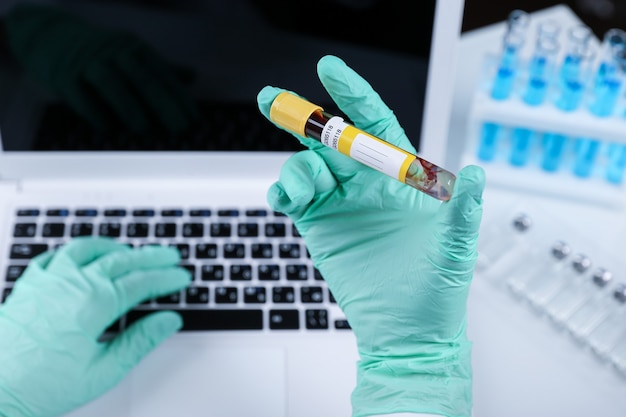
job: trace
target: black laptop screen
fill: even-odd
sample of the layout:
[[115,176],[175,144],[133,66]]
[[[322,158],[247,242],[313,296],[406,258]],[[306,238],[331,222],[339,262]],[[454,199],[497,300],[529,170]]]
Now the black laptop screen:
[[52,8],[15,10],[4,16],[4,34],[0,66],[0,82],[8,87],[0,98],[0,129],[4,151],[200,151],[215,150],[238,151],[294,151],[302,148],[298,141],[270,124],[259,112],[256,105],[256,95],[263,86],[272,85],[292,90],[325,107],[328,111],[340,114],[317,79],[316,62],[325,54],[338,55],[370,82],[396,114],[418,151],[435,7],[435,0],[416,3],[399,0],[324,0],[313,3],[279,0],[91,1],[60,1]]

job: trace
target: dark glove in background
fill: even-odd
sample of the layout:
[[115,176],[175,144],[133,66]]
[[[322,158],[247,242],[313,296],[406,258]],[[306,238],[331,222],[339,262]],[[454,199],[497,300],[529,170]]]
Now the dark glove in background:
[[32,77],[62,97],[79,114],[99,129],[115,129],[121,126],[135,133],[153,132],[164,128],[171,134],[184,132],[198,119],[198,113],[195,104],[172,68],[143,41],[131,33],[110,30],[95,26],[60,9],[48,6],[25,4],[12,9],[6,19],[6,29],[8,41],[13,54]]

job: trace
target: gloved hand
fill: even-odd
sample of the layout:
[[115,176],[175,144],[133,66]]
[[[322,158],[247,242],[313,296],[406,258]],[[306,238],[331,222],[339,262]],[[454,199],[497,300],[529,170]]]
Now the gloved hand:
[[101,395],[118,383],[147,353],[182,326],[179,314],[165,311],[152,314],[135,323],[111,340],[103,342],[98,341],[104,330],[128,310],[144,300],[176,291],[188,285],[190,281],[189,273],[176,265],[181,257],[175,249],[162,247],[147,247],[137,250],[105,238],[77,238],[55,252],[44,253],[33,259],[0,310],[0,417],[46,417],[59,416]]
[[[483,170],[475,166],[467,166],[459,172],[451,201],[443,203],[361,164],[314,140],[298,137],[300,141],[311,149],[293,155],[283,167],[278,181],[268,190],[268,200],[273,209],[288,214],[302,235],[313,259],[347,318],[356,336],[360,356],[356,386],[352,398],[354,416],[407,412],[429,413],[448,416],[469,416],[471,412],[471,346],[466,337],[466,302],[477,254],[477,240],[482,211]],[[326,56],[318,62],[318,75],[323,85],[341,110],[360,128],[408,151],[414,150],[394,115],[368,83],[336,57]],[[268,118],[272,100],[283,90],[266,86],[258,95],[259,110]]]
[[75,111],[99,129],[109,129],[122,123],[125,128],[140,134],[165,128],[171,133],[182,133],[198,118],[198,111],[184,86],[169,65],[163,60],[144,42],[132,34],[94,26],[58,8],[43,5],[25,4],[16,6],[6,17],[6,32],[10,48],[17,59],[34,78],[66,100]]

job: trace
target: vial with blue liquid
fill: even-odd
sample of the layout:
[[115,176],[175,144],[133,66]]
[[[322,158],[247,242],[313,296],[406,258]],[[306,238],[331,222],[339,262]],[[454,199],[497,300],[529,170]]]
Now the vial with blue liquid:
[[547,36],[539,36],[536,45],[535,50],[529,64],[528,71],[528,81],[523,98],[524,102],[529,105],[536,106],[541,104],[545,101],[551,79],[553,75],[555,58],[558,50],[558,42],[555,38]]
[[491,94],[492,98],[499,100],[507,99],[511,94],[514,88],[519,65],[519,52],[524,43],[526,34],[526,30],[529,24],[529,16],[527,12],[515,9],[509,15],[507,21],[507,30],[503,40],[503,47],[502,51],[494,79]]
[[570,29],[568,37],[567,51],[560,69],[559,79],[560,95],[556,102],[556,106],[563,111],[571,111],[575,110],[580,106],[586,87],[587,67],[590,60],[590,56],[589,41],[591,37],[591,31],[586,25],[578,25]]
[[619,29],[610,29],[604,36],[601,48],[601,55],[594,79],[593,94],[593,99],[589,110],[595,115],[599,117],[606,117],[612,115],[617,104],[623,81],[624,64],[626,64],[626,32]]

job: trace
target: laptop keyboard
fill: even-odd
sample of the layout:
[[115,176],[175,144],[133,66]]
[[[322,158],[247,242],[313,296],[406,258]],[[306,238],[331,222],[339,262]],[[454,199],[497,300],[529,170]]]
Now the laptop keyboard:
[[193,275],[193,283],[185,290],[143,302],[111,326],[109,332],[119,331],[133,322],[154,311],[163,309],[179,311],[184,320],[183,331],[237,330],[341,330],[350,328],[319,272],[313,265],[302,239],[293,224],[286,216],[265,208],[248,209],[234,208],[66,208],[62,207],[40,208],[28,208],[16,209],[2,296],[3,302],[23,273],[30,259],[48,250],[57,248],[75,236],[106,236],[135,247],[147,245],[164,245],[178,247],[182,258],[181,265]]

